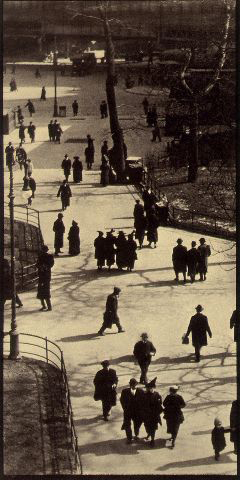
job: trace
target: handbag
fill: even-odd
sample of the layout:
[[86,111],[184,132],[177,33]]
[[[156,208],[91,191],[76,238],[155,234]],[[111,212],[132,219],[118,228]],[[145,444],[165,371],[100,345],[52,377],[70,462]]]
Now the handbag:
[[189,339],[186,335],[185,333],[182,337],[182,344],[187,345],[189,344]]

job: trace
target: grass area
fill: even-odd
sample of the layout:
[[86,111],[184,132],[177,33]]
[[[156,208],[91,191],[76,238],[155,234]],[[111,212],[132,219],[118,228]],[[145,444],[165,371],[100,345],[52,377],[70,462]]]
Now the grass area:
[[25,475],[70,474],[75,473],[73,453],[71,448],[69,427],[66,421],[66,409],[59,382],[59,371],[54,367],[43,362],[22,357],[21,361],[13,361],[5,359],[3,364],[4,382],[4,402],[3,406],[4,416],[4,475]]

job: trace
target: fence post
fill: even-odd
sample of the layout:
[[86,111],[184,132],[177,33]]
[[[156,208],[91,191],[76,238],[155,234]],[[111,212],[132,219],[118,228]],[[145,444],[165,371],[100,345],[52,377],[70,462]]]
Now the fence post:
[[48,342],[47,337],[45,337],[46,351],[46,360],[48,364]]
[[29,218],[28,206],[26,206],[27,212],[27,224],[28,222],[28,218],[29,220],[28,216]]

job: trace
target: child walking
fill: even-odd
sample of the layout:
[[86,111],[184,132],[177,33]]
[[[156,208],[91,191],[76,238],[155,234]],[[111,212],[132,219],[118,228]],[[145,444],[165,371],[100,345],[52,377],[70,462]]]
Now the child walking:
[[220,456],[220,452],[226,447],[226,442],[224,433],[230,432],[230,428],[228,429],[227,429],[222,426],[222,422],[217,418],[215,418],[214,423],[214,427],[211,434],[213,448],[215,452],[215,460],[218,461]]

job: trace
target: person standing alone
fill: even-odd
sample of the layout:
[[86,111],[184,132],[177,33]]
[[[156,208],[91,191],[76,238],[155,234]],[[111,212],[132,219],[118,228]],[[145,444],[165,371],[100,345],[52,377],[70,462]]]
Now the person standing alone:
[[207,345],[207,332],[210,338],[213,336],[211,330],[209,326],[207,317],[201,313],[203,311],[203,307],[199,304],[196,308],[197,313],[193,316],[191,318],[186,335],[187,338],[191,332],[192,334],[192,343],[195,349],[196,362],[200,362],[200,351],[202,347]]
[[63,238],[65,231],[65,227],[62,218],[63,218],[63,214],[61,213],[58,214],[58,219],[54,222],[53,229],[53,230],[55,233],[54,245],[55,249],[55,255],[58,256],[60,252],[61,253],[62,253],[60,249],[63,247]]
[[120,333],[124,332],[124,331],[120,323],[120,322],[117,311],[118,311],[118,298],[121,291],[121,289],[117,287],[114,287],[114,290],[112,294],[108,295],[106,303],[106,309],[104,315],[104,320],[102,326],[98,332],[99,335],[103,336],[103,332],[104,332],[106,328],[112,328],[112,324],[116,324],[116,325],[118,329],[118,333]]
[[102,400],[102,405],[103,417],[104,421],[108,421],[108,417],[110,416],[111,408],[116,405],[116,389],[118,382],[118,378],[115,370],[110,368],[109,369],[110,364],[108,360],[103,360],[101,364],[103,368],[96,373],[95,377],[93,382],[95,387],[94,399],[95,401]]
[[[40,299],[42,307],[40,311],[44,311],[47,309],[48,311],[52,310],[52,307],[50,299],[51,298],[50,289],[51,273],[51,269],[54,264],[54,260],[53,255],[47,253],[49,249],[47,245],[43,245],[42,249],[42,253],[39,255],[37,263],[39,280],[38,281],[38,287],[37,298]],[[46,300],[46,305],[45,303]],[[47,303],[47,308],[46,306]]]

